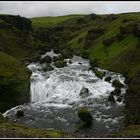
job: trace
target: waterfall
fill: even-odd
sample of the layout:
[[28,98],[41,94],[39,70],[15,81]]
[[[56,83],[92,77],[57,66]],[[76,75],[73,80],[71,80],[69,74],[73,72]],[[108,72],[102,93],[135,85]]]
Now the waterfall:
[[[116,79],[120,80],[124,84],[125,78],[120,74],[101,69],[97,69],[106,73],[106,76],[111,76],[112,79],[110,83],[105,81],[105,77],[102,79],[98,78],[92,70],[89,70],[90,66],[89,61],[77,56],[73,56],[70,64],[70,59],[66,59],[67,63],[67,66],[62,68],[57,68],[52,64],[54,70],[46,72],[42,70],[43,65],[38,63],[32,63],[27,66],[32,71],[30,91],[31,91],[31,102],[27,104],[21,105],[13,108],[4,113],[4,116],[8,117],[8,118],[17,122],[23,123],[33,127],[42,128],[53,128],[66,131],[67,132],[74,132],[76,124],[78,120],[77,113],[78,108],[83,106],[88,108],[91,112],[93,116],[94,120],[94,124],[90,130],[82,132],[86,134],[93,135],[93,131],[95,136],[100,134],[102,131],[103,135],[104,135],[114,131],[118,130],[123,127],[123,110],[124,106],[123,99],[121,102],[117,102],[115,104],[111,104],[107,102],[108,97],[110,93],[114,88],[112,85],[112,81]],[[25,111],[25,117],[19,120],[15,118],[16,109],[20,109],[19,108]],[[87,88],[90,93],[83,98],[80,94],[82,88]],[[52,51],[45,54],[40,58],[42,58],[48,55],[52,57],[60,55]],[[121,90],[121,94],[124,95],[126,90],[126,86]],[[117,97],[114,98],[117,100]]]

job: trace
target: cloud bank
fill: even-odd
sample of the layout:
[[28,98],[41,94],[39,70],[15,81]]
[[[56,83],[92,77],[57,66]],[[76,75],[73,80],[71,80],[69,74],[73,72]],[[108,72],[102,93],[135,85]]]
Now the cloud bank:
[[33,17],[44,16],[55,16],[73,14],[88,14],[92,13],[101,14],[120,13],[131,12],[139,12],[140,10],[140,2],[138,1],[80,1],[82,2],[78,1],[0,1],[0,14],[11,14],[24,16],[29,18]]

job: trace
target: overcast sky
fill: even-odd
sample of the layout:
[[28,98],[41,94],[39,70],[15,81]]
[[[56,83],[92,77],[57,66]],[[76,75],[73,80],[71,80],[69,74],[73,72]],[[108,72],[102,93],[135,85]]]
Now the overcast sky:
[[115,13],[134,12],[140,12],[140,1],[80,1],[82,2],[78,1],[0,1],[0,13],[3,14],[11,14],[24,16],[29,18],[33,17],[42,16],[54,16],[72,14],[88,14],[93,13],[100,14]]

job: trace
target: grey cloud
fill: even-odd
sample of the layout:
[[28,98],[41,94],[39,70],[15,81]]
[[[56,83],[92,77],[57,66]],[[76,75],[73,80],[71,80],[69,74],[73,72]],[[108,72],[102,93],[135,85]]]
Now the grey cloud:
[[140,2],[138,1],[95,1],[52,1],[0,1],[0,13],[5,14],[13,14],[18,15],[18,14],[22,16],[28,17],[47,16],[54,16],[72,14],[84,14],[95,13],[100,14],[115,13],[134,12],[139,12],[140,10]]

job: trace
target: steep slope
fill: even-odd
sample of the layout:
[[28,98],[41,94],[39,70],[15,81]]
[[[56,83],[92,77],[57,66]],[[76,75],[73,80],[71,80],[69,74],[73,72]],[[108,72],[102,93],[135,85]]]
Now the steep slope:
[[30,20],[23,18],[19,16],[5,15],[0,15],[0,97],[1,95],[0,102],[0,112],[3,112],[17,105],[22,104],[26,102],[29,102],[30,98],[30,73],[23,62],[21,61],[25,58],[31,56],[35,54],[35,49],[32,45],[31,39],[32,41],[31,32],[32,28]]

